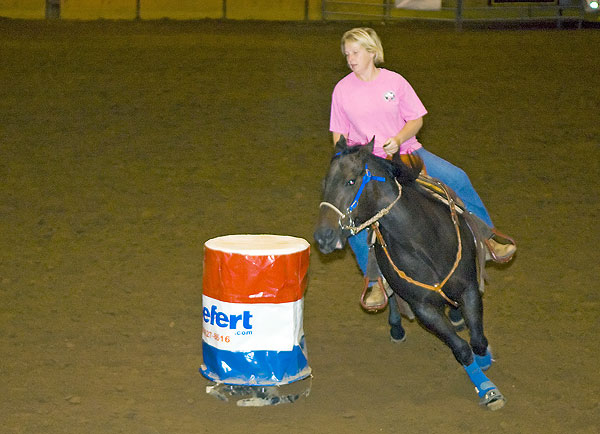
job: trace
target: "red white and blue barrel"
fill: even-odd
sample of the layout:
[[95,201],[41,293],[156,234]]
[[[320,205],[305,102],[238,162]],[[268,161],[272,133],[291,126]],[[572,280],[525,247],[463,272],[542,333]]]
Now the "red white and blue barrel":
[[202,347],[203,357],[202,374],[210,380],[227,384],[268,386],[287,384],[309,376],[311,371],[308,361],[303,328],[303,297],[307,284],[307,273],[309,264],[310,246],[306,240],[290,236],[268,235],[228,235],[206,241],[204,248],[203,277],[203,328]]

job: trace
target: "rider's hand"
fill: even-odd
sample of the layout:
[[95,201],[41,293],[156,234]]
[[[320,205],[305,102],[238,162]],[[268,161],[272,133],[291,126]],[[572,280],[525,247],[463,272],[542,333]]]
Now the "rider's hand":
[[383,148],[387,155],[391,156],[392,155],[399,151],[399,145],[394,137],[392,137],[387,139],[383,146]]

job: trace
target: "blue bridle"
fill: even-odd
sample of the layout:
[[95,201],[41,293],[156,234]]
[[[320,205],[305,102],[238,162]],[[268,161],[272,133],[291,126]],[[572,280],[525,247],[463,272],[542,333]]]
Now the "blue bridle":
[[365,173],[362,178],[361,185],[355,196],[353,201],[344,214],[337,207],[330,203],[325,201],[320,203],[319,208],[326,206],[336,212],[339,216],[339,226],[344,231],[349,231],[352,236],[376,222],[381,218],[390,212],[390,211],[400,199],[402,194],[402,185],[396,180],[395,180],[398,190],[398,196],[387,206],[379,210],[375,215],[358,226],[355,226],[351,215],[354,209],[358,206],[358,202],[367,184],[371,181],[385,182],[387,178],[372,175],[368,168],[367,164],[365,164]]
[[352,203],[348,208],[348,212],[352,212],[358,205],[358,201],[364,190],[364,189],[369,182],[373,180],[374,181],[384,182],[387,180],[383,177],[381,177],[372,175],[368,168],[367,164],[365,164],[365,173],[363,176],[360,187]]

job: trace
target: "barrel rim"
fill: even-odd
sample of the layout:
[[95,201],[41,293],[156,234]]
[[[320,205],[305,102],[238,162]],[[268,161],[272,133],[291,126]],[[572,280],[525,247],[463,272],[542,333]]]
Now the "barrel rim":
[[[251,256],[279,255],[283,255],[296,253],[304,251],[310,247],[310,243],[303,238],[286,235],[264,234],[231,234],[210,239],[205,242],[205,247],[209,249],[225,253],[246,255]],[[243,245],[244,243],[248,244],[254,238],[257,243],[259,238],[263,240],[268,239],[285,243],[283,245],[267,247],[259,247],[248,245]],[[237,238],[239,245],[228,245]]]

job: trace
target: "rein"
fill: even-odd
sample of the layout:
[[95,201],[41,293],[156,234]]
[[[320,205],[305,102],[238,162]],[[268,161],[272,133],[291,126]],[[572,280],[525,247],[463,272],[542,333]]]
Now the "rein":
[[[379,225],[378,220],[387,214],[399,200],[402,194],[402,185],[395,179],[398,189],[398,196],[386,207],[382,209],[372,217],[359,226],[355,226],[350,215],[357,205],[365,186],[369,181],[374,180],[384,182],[385,178],[372,176],[365,164],[366,173],[363,177],[363,181],[352,203],[345,214],[332,204],[328,202],[321,202],[320,207],[326,206],[333,210],[340,216],[339,221],[340,228],[343,230],[349,230],[352,236],[370,226],[375,233],[378,241],[382,248],[387,258],[397,275],[402,279],[410,283],[425,289],[436,292],[449,303],[455,307],[459,307],[459,303],[451,299],[443,292],[443,288],[448,281],[457,269],[462,257],[462,243],[456,207],[455,203],[446,187],[443,183],[436,183],[443,191],[447,199],[458,242],[458,247],[454,263],[451,269],[445,278],[439,283],[432,285],[424,283],[414,280],[396,266],[391,257],[384,239],[379,229]],[[347,218],[349,223],[343,224]]]

